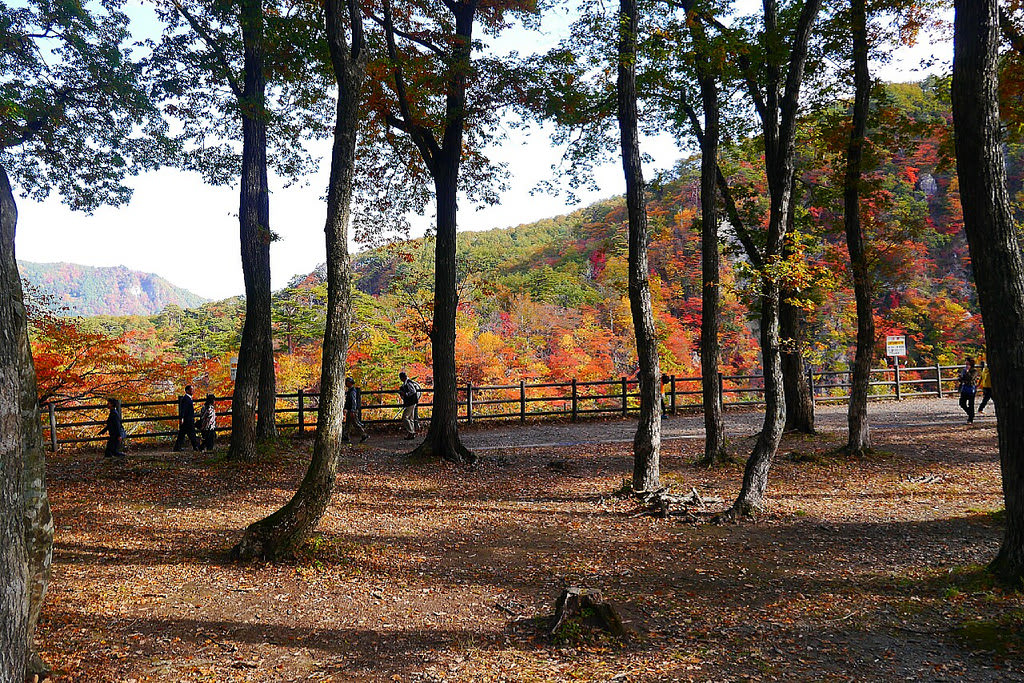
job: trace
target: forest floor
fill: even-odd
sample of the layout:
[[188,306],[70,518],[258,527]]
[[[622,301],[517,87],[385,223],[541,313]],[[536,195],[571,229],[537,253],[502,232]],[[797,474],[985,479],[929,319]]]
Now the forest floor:
[[[297,487],[312,445],[307,441],[288,442],[256,464],[234,464],[213,456],[145,450],[113,463],[96,454],[58,454],[49,461],[50,494],[57,526],[53,578],[39,631],[40,646],[60,681],[439,681],[1024,680],[1024,594],[995,587],[980,568],[998,549],[1002,500],[992,417],[972,428],[950,420],[876,430],[877,454],[855,460],[834,455],[844,433],[824,416],[819,436],[787,435],[771,476],[768,511],[754,523],[714,525],[638,516],[636,503],[613,495],[631,470],[630,446],[604,434],[606,443],[555,444],[537,431],[516,446],[498,428],[466,434],[483,456],[473,471],[445,464],[411,464],[397,455],[398,440],[378,439],[344,450],[335,498],[318,535],[294,562],[234,564],[226,556],[245,525],[279,508]],[[550,638],[542,625],[561,589],[570,585],[599,588],[622,615],[631,634],[621,642],[581,631]],[[676,490],[732,500],[740,486],[742,463],[709,470],[692,465],[703,442],[670,430],[662,453],[662,479]],[[733,431],[732,449],[742,457],[752,445],[749,426]]]

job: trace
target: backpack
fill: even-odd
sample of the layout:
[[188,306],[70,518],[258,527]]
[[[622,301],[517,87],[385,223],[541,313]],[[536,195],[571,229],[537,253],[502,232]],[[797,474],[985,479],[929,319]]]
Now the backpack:
[[405,406],[418,404],[422,393],[418,384],[409,378],[401,387],[399,392]]

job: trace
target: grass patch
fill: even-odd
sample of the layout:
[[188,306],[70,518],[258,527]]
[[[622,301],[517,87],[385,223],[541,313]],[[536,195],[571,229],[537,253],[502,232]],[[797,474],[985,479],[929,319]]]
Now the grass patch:
[[292,559],[299,567],[314,571],[335,570],[343,568],[359,569],[370,564],[376,564],[384,555],[383,547],[371,544],[367,545],[344,541],[316,534],[296,549]]
[[821,453],[817,452],[805,452],[793,450],[784,455],[783,459],[789,462],[803,464],[803,463],[820,465],[825,463],[825,459]]
[[1005,508],[999,508],[990,510],[976,509],[968,509],[967,511],[969,516],[967,521],[972,524],[980,524],[986,526],[1001,526],[1005,524],[1006,518]]
[[1013,609],[993,619],[978,619],[966,622],[953,630],[954,638],[970,649],[990,651],[1005,655],[1024,651],[1024,609]]

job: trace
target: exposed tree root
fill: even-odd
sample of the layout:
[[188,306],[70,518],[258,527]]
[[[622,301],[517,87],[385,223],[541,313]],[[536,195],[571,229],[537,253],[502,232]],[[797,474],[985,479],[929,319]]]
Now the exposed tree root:
[[651,516],[662,518],[675,517],[681,517],[690,522],[701,522],[713,514],[709,508],[709,504],[720,505],[725,501],[719,497],[703,497],[692,487],[689,493],[681,495],[669,493],[670,485],[653,491],[634,493],[637,502],[643,507],[632,517]]

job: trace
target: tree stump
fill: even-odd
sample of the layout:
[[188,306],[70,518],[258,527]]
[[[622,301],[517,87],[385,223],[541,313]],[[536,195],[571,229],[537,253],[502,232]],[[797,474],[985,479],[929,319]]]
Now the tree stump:
[[557,637],[563,636],[568,630],[581,631],[583,627],[606,632],[616,637],[625,637],[625,630],[621,620],[616,611],[604,598],[601,590],[578,587],[569,587],[562,592],[556,602],[551,635]]

